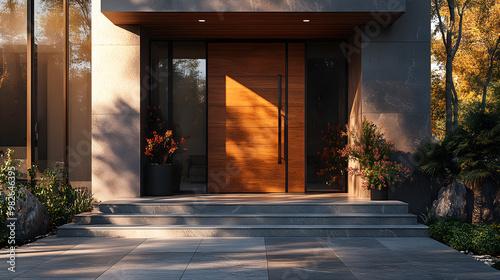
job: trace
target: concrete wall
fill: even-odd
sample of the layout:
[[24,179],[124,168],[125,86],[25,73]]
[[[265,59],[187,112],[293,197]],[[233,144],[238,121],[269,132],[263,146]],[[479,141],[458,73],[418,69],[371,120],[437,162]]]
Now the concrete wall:
[[114,26],[101,12],[101,0],[92,0],[92,188],[96,199],[103,201],[119,197],[137,197],[140,193],[140,62],[140,32],[139,27],[125,26]]
[[[386,133],[386,138],[394,141],[398,149],[405,153],[399,158],[406,161],[421,140],[431,136],[430,109],[430,3],[418,0],[406,0],[406,13],[392,25],[386,25],[390,20],[390,15],[381,15],[376,25],[366,25],[357,29],[350,39],[346,54],[349,61],[350,71],[349,76],[351,89],[348,93],[353,100],[350,118],[351,124],[355,127],[360,128],[362,115],[382,128]],[[391,189],[390,198],[409,202],[412,212],[419,213],[425,211],[425,205],[429,205],[432,199],[430,188],[430,182],[422,178],[418,182],[408,183],[397,189]],[[360,181],[351,181],[350,193],[360,196],[369,196],[368,192],[362,190]],[[357,78],[360,71],[361,83]]]

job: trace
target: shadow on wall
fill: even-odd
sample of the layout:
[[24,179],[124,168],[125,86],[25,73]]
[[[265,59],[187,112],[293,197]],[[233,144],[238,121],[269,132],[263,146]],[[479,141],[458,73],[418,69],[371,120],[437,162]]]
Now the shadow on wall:
[[92,119],[93,173],[92,183],[93,185],[93,191],[97,199],[101,199],[104,197],[132,197],[139,196],[140,174],[140,113],[129,105],[124,99],[119,98],[113,104],[109,104],[103,111],[109,113],[105,114],[94,114]]
[[[398,187],[392,187],[389,195],[389,199],[394,200],[399,200],[409,204],[409,212],[418,216],[421,214],[426,213],[426,208],[432,208],[432,202],[438,197],[439,187],[436,187],[429,176],[416,172]],[[413,163],[412,158],[412,153],[407,153],[399,152],[391,157],[412,170],[417,168]]]

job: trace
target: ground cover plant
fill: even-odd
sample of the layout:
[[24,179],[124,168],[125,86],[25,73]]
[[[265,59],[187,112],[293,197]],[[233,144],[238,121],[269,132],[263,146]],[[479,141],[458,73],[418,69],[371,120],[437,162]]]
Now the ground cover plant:
[[477,255],[481,255],[485,254],[497,256],[500,255],[500,229],[493,225],[481,224],[477,225],[471,224],[461,221],[446,220],[430,225],[429,230],[429,237],[441,242],[459,251],[470,252]]

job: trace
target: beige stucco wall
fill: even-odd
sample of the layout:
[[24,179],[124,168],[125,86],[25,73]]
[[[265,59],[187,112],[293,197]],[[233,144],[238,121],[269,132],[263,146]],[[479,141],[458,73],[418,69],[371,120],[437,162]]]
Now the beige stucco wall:
[[92,0],[92,189],[96,199],[102,201],[117,198],[136,197],[140,196],[140,28],[133,26],[117,26],[110,22],[101,12],[101,0]]

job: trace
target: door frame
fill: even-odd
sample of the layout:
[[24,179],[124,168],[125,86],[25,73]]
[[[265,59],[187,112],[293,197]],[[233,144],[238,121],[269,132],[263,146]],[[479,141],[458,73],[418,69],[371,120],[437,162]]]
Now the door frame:
[[[304,44],[304,61],[306,61],[307,47],[307,43],[313,42],[322,43],[340,43],[345,41],[339,40],[329,40],[321,39],[317,40],[277,39],[209,39],[207,40],[203,40],[205,43],[206,56],[207,61],[206,66],[206,73],[207,77],[206,84],[206,130],[207,136],[205,145],[208,153],[208,135],[209,131],[208,122],[209,115],[208,108],[208,102],[211,97],[208,93],[208,89],[211,81],[208,78],[209,50],[208,45],[214,43],[284,43],[286,47],[285,71],[285,83],[284,92],[286,103],[288,103],[288,84],[289,86],[288,75],[289,65],[288,48],[289,44],[296,43]],[[304,63],[304,72],[305,70],[304,80],[304,136],[307,132],[307,75],[306,66]],[[307,187],[307,137],[305,137],[304,142],[305,147],[304,152],[304,158],[303,171],[304,175],[302,191],[304,192],[308,192]],[[285,160],[285,193],[289,193],[289,171],[288,160]],[[288,134],[288,126],[285,126],[284,133],[284,149],[288,152],[289,139]],[[331,190],[325,190],[320,192],[344,193],[348,193],[348,184],[346,181],[345,190],[343,191]],[[208,193],[208,155],[206,160],[207,176],[207,182],[205,186],[205,193]],[[156,41],[172,42],[177,41],[188,41],[185,39],[181,39],[177,40],[173,39],[168,39],[164,40],[153,40]],[[346,83],[348,83],[348,66],[346,63]],[[288,104],[285,105],[285,116],[288,117]],[[169,105],[169,111],[171,111],[171,102]],[[348,101],[344,106],[348,107]],[[284,156],[289,156],[286,152]],[[171,52],[172,47],[170,47]]]

